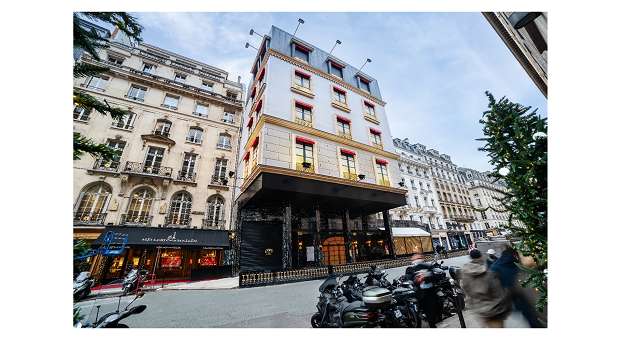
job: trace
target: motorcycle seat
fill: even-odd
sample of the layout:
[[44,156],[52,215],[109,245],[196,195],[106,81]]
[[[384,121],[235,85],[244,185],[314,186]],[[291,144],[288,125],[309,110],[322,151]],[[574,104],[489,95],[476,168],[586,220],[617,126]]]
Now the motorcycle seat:
[[356,312],[365,312],[370,311],[370,309],[366,307],[363,301],[354,301],[348,305],[344,311],[347,312],[355,311]]

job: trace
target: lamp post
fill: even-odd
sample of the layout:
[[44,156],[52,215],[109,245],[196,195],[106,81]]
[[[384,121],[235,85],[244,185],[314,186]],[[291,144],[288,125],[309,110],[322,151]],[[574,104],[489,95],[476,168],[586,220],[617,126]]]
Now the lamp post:
[[246,43],[245,48],[251,47],[257,50],[258,50],[258,49],[248,43]]
[[253,35],[253,33],[258,35],[263,38],[264,37],[253,30],[255,29],[251,29],[249,33],[251,35]]
[[298,21],[299,23],[293,35],[295,35],[297,30],[298,30],[298,29],[300,25],[300,24],[304,24],[304,20],[299,18]]
[[371,62],[371,61],[368,57],[366,61],[359,70],[360,72],[361,70],[365,65],[367,63]]
[[338,40],[337,39],[335,44],[329,53],[332,53],[333,49],[339,44],[341,44],[341,41]]

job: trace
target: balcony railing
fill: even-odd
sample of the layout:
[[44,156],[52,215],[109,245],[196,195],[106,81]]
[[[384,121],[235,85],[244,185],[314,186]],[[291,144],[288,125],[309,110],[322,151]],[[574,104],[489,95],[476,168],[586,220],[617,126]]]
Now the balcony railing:
[[295,118],[295,122],[298,124],[310,127],[313,127],[312,122],[308,122],[300,118]]
[[143,57],[145,57],[152,60],[157,61],[164,64],[166,63],[167,58],[162,57],[148,53],[142,50],[139,50],[139,55]]
[[365,116],[367,118],[372,119],[370,120],[375,120],[375,121],[377,120],[376,116],[372,115],[366,113]]
[[119,169],[120,162],[118,161],[106,161],[102,159],[97,159],[94,164],[93,169],[96,170],[108,171],[117,172]]
[[89,213],[75,213],[73,219],[73,224],[76,225],[86,224],[93,225],[103,225],[106,217],[108,213],[95,213],[91,212]]
[[187,137],[186,141],[189,142],[197,144],[201,144],[201,138],[195,137]]
[[192,172],[183,171],[179,171],[178,173],[177,180],[181,181],[192,182],[196,182],[195,175],[196,177],[196,174]]
[[155,135],[160,135],[165,137],[169,137],[169,130],[166,131],[162,130],[156,130],[152,133]]
[[207,116],[207,114],[206,113],[194,112],[193,111],[193,115],[194,115],[206,118]]
[[124,122],[118,121],[114,121],[111,126],[115,128],[131,131],[133,128],[133,126],[128,124]]
[[84,121],[89,121],[90,118],[88,114],[80,113],[76,113],[76,111],[73,115],[73,119],[75,120]]
[[358,179],[357,174],[353,173],[343,172],[343,177],[346,179],[352,180],[356,180]]
[[165,217],[164,224],[165,227],[184,227],[188,228],[192,225],[191,224],[192,219],[190,217],[186,216],[182,216],[177,214],[178,215],[169,215]]
[[163,104],[161,104],[162,107],[174,110],[177,110],[177,106],[173,105]]
[[352,137],[350,133],[346,133],[340,132],[337,134],[341,137],[348,139],[352,139]]
[[305,169],[302,164],[303,163],[297,163],[296,166],[296,170],[301,171],[313,173],[315,173],[315,167],[314,165],[310,163],[310,167]]
[[120,223],[121,225],[142,226],[150,226],[153,217],[152,215],[140,214],[122,214],[122,217]]
[[294,84],[294,87],[299,90],[310,93],[312,91],[309,88],[301,86],[302,85]]
[[187,71],[193,73],[193,72],[195,69],[195,68],[185,64],[179,62],[173,61],[171,61],[171,65],[174,67]]
[[127,161],[125,166],[122,171],[132,173],[153,175],[163,177],[171,177],[173,170],[171,167],[154,166],[148,165],[144,165],[143,163]]
[[234,120],[232,119],[228,119],[222,118],[221,121],[226,123],[233,124],[234,124]]
[[224,181],[227,179],[223,176],[212,176],[211,180],[211,184],[214,185],[226,185]]
[[339,101],[335,99],[333,100],[333,104],[343,107],[348,109],[348,107],[347,103]]
[[130,99],[142,102],[144,101],[143,98],[127,95],[126,95],[123,97]]
[[226,222],[225,220],[220,220],[206,219],[206,218],[202,220],[202,223],[201,228],[204,229],[224,229]]
[[217,146],[219,148],[229,150],[231,149],[231,145],[229,144],[224,144],[218,143]]

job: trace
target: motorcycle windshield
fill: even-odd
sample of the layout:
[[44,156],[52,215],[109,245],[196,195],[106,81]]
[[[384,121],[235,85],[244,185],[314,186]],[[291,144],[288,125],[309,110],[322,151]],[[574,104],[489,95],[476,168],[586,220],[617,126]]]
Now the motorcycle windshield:
[[[118,279],[100,287],[97,291],[95,300],[78,303],[76,305],[80,307],[80,313],[86,317],[82,321],[83,325],[90,327],[98,321],[104,321],[103,317],[109,314],[117,314],[118,306],[120,310],[124,309],[135,297],[134,295],[122,296],[123,292],[122,287],[123,279]],[[111,318],[111,315],[106,316]]]
[[127,279],[132,278],[132,277],[137,275],[137,269],[132,269],[126,276]]
[[327,277],[327,278],[321,285],[319,288],[319,292],[323,292],[328,285],[338,285],[338,283],[337,276],[334,274],[332,274]]
[[81,282],[86,280],[89,276],[89,272],[82,272],[76,277],[75,281],[77,282]]

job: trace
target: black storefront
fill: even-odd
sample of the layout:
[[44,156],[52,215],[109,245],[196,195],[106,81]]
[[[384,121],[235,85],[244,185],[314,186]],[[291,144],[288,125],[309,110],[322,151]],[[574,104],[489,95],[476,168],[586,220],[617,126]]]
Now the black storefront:
[[104,284],[123,277],[131,269],[147,269],[150,274],[154,274],[157,281],[174,280],[198,280],[231,276],[232,270],[232,256],[229,256],[230,243],[228,231],[222,230],[140,227],[107,226],[104,231],[92,244],[92,248],[97,249],[103,245],[103,240],[108,232],[113,232],[117,235],[129,235],[123,252],[117,256],[105,256],[99,255],[91,271],[95,276],[97,283]]
[[[336,264],[395,258],[393,237],[390,231],[388,210],[405,204],[404,190],[370,184],[366,185],[353,181],[306,173],[299,176],[283,169],[278,173],[272,173],[273,167],[261,166],[263,171],[251,182],[244,185],[244,191],[236,203],[237,222],[234,249],[236,249],[235,264],[240,272],[306,268]],[[377,212],[382,214],[383,224],[377,222]]]

